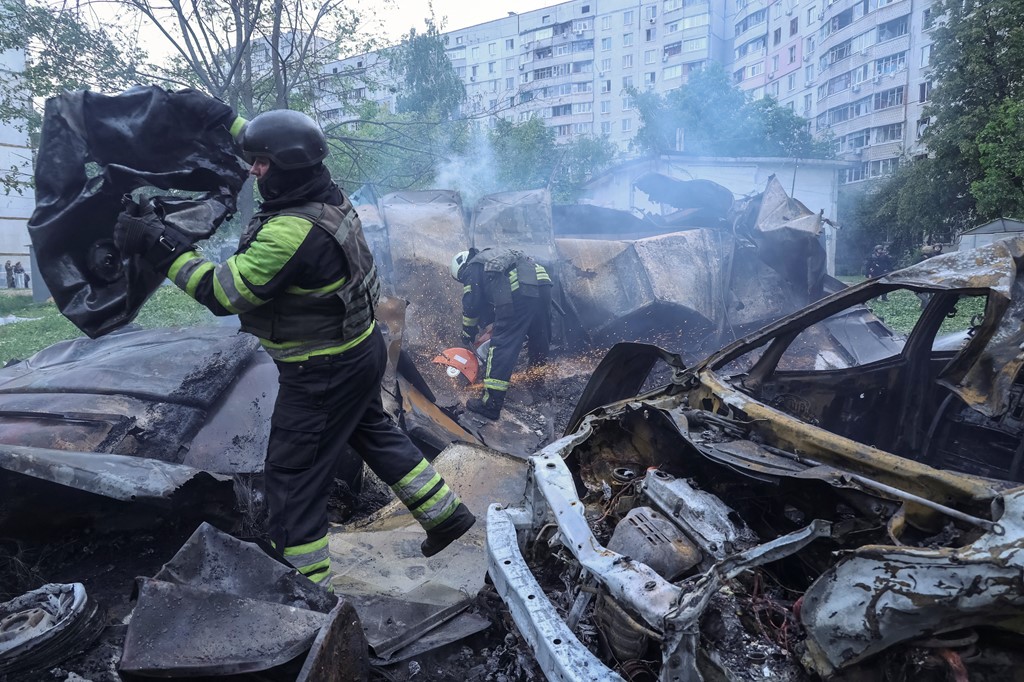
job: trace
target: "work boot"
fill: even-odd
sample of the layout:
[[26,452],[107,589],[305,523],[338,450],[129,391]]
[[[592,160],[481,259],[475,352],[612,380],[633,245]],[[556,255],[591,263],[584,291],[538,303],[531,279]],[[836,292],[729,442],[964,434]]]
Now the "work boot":
[[495,420],[499,417],[501,411],[501,407],[494,399],[485,400],[474,398],[467,401],[466,405],[466,409],[470,411],[481,415],[488,419]]
[[464,503],[460,503],[451,516],[434,529],[427,531],[427,538],[421,542],[421,552],[426,557],[430,557],[442,551],[454,541],[462,536],[474,525],[476,518]]

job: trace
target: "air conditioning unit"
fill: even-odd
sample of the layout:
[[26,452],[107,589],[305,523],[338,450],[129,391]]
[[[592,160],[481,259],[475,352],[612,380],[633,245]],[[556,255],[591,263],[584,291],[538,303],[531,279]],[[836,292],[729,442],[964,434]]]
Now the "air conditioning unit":
[[786,16],[792,16],[793,12],[793,10],[794,9],[790,8],[785,11]]
[[525,67],[525,65],[524,64],[520,64],[518,68],[519,68],[520,71],[523,71]]
[[873,79],[873,83],[876,83],[874,84],[880,83],[881,79],[881,75],[876,75]]
[[805,88],[808,88],[813,87],[814,83],[814,81],[813,80],[809,80],[805,82]]
[[769,81],[770,80],[774,80],[775,78],[775,73],[773,72],[771,73],[769,73],[767,77]]
[[584,31],[582,30],[577,30],[574,34],[578,37],[580,37],[584,35]]
[[662,61],[666,63],[669,58],[669,56],[666,52],[664,55],[663,53]]
[[818,20],[820,21],[824,19],[824,11],[822,11],[818,13]]
[[805,62],[809,62],[811,61],[811,57],[810,54],[805,54],[803,57],[803,61]]
[[475,76],[471,76],[469,80],[472,82],[474,82],[476,81],[476,77]]
[[860,91],[860,86],[858,85],[854,85],[851,89],[853,93],[859,93]]
[[654,17],[650,18],[649,19],[649,23],[652,24],[656,23],[656,18],[652,18]]

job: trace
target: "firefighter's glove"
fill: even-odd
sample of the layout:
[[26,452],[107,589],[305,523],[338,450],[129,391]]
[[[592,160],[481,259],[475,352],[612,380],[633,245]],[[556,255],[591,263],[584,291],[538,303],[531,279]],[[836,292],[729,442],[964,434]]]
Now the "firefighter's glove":
[[229,105],[218,99],[194,89],[184,89],[175,92],[173,101],[190,117],[197,123],[199,128],[205,130],[221,126],[230,129],[238,115]]
[[114,230],[114,242],[125,257],[138,255],[160,272],[166,273],[173,261],[184,252],[192,248],[190,241],[176,229],[164,225],[151,205],[139,210],[137,206],[132,205],[119,215]]

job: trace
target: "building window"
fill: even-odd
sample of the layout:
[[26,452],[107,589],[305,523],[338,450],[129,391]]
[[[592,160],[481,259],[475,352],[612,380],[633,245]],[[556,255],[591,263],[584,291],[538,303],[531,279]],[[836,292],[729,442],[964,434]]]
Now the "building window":
[[623,12],[623,26],[631,26],[634,21],[634,17],[632,9],[627,11]]
[[622,89],[625,90],[629,89],[633,87],[633,76],[624,76],[622,80]]
[[543,15],[542,18],[542,25],[548,24],[552,21],[550,15]]
[[705,37],[683,41],[682,49],[686,52],[697,51],[705,49],[707,46],[707,38]]
[[514,48],[514,39],[506,39],[505,44],[505,49],[508,50],[513,50]]
[[899,167],[899,158],[890,158],[871,161],[870,164],[869,173],[872,178],[890,175]]
[[572,124],[565,124],[556,126],[556,132],[557,136],[561,137],[565,137],[571,135],[572,129]]
[[878,143],[903,140],[903,123],[895,123],[875,128],[875,142]]
[[929,8],[924,9],[922,15],[922,29],[926,31],[933,27],[934,21],[934,17],[933,12],[931,7],[927,7]]
[[664,0],[663,11],[668,12],[680,9],[684,6],[684,0]]
[[464,40],[464,36],[457,36],[455,40],[455,44],[458,45],[462,45]]
[[930,94],[932,90],[932,81],[928,80],[930,81],[923,82],[919,84],[919,102],[927,102],[930,98]]
[[664,68],[662,72],[663,80],[668,80],[676,78],[680,78],[682,75],[682,65],[677,65]]
[[489,62],[488,65],[488,74],[494,74],[495,70],[496,62]]
[[917,121],[917,136],[920,137],[923,135],[930,123],[930,117],[925,117]]
[[611,16],[610,15],[602,17],[602,30],[610,30],[611,26]]
[[632,97],[628,96],[622,98],[622,111],[628,111],[633,110],[635,106],[635,103]]
[[621,124],[621,132],[630,132],[632,128],[632,119],[626,118],[627,119],[622,119]]
[[609,36],[601,39],[601,47],[602,51],[608,51],[612,49],[612,40]]
[[805,117],[809,117],[811,113],[812,105],[812,94],[804,94],[803,110],[803,114]]
[[666,33],[671,34],[679,31],[680,27],[680,21],[676,21],[670,23],[666,25]]
[[647,20],[652,21],[657,17],[657,5],[650,5],[644,8],[644,15]]
[[790,73],[787,77],[787,89],[790,93],[795,89],[796,85],[796,73]]
[[927,45],[921,48],[921,67],[923,68],[929,66],[930,63],[931,45]]
[[513,90],[515,86],[514,80],[513,76],[505,79],[505,84],[506,90]]
[[814,79],[814,65],[810,63],[805,69],[805,80],[808,85],[812,83]]
[[577,134],[588,135],[592,133],[592,122],[582,122],[574,124],[574,133]]
[[643,80],[645,86],[653,86],[655,83],[656,76],[655,72],[645,72]]
[[581,9],[581,14],[586,14],[590,12],[590,5],[583,5]]
[[611,58],[602,59],[600,69],[603,72],[611,70]]
[[790,26],[789,35],[790,37],[794,36],[798,32],[798,28],[799,22],[797,16],[790,20]]
[[656,28],[648,28],[645,32],[645,41],[648,42],[654,41],[656,37]]
[[471,57],[472,60],[477,61],[479,58],[479,46],[473,46],[470,51]]
[[771,67],[770,72],[773,73],[778,71],[779,65],[779,55],[773,55],[771,59]]
[[611,104],[610,100],[605,100],[600,102],[600,114],[611,114]]
[[488,44],[488,55],[492,57],[496,55],[496,43],[492,42]]
[[657,54],[656,50],[647,50],[644,54],[644,64],[654,64],[657,58]]
[[603,80],[601,83],[601,87],[600,92],[603,93],[611,93],[611,80]]
[[777,98],[779,94],[779,90],[780,90],[778,81],[774,81],[768,85],[767,90],[768,94],[772,96]]
[[807,9],[806,24],[809,26],[813,22],[816,17],[816,6],[812,6]]
[[622,57],[622,68],[631,68],[633,65],[633,55],[629,54]]
[[605,121],[601,123],[601,133],[604,135],[609,135],[611,132],[611,121]]
[[666,58],[676,55],[681,54],[682,50],[682,41],[678,42],[672,43],[665,45],[663,52],[663,57]]
[[788,49],[788,63],[791,64],[796,61],[796,47],[791,45]]
[[885,74],[894,73],[906,67],[906,52],[901,52],[896,54],[887,56],[875,61],[875,74]]
[[773,46],[778,46],[781,42],[782,36],[782,32],[781,28],[776,28],[773,32]]
[[627,33],[623,35],[623,46],[628,47],[633,45],[633,33]]

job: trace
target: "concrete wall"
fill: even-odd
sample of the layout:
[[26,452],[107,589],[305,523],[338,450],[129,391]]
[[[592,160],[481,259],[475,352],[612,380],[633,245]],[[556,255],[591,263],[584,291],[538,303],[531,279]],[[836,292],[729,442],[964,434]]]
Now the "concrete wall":
[[[24,183],[17,190],[0,187],[0,261],[20,261],[26,270],[30,270],[29,253],[29,240],[27,224],[35,205],[33,189],[29,183],[33,173],[33,159],[27,132],[22,126],[0,122],[0,175],[7,176],[13,167],[17,169],[19,179]],[[23,69],[24,57],[21,52],[10,52],[0,53],[0,70],[17,73]]]

